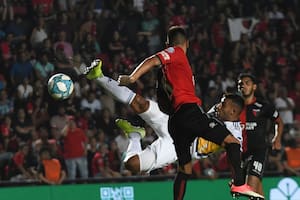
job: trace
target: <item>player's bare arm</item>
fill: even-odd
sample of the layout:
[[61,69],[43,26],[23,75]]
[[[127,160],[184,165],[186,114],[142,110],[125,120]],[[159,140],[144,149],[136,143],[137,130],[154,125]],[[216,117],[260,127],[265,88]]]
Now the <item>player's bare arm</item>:
[[144,74],[151,70],[151,69],[160,65],[161,65],[161,61],[160,60],[157,56],[154,55],[147,58],[139,64],[135,70],[129,75],[119,75],[118,79],[119,85],[124,86],[130,85],[131,84],[135,82]]
[[281,144],[281,140],[283,131],[283,127],[284,125],[282,120],[280,116],[275,120],[275,122],[277,126],[276,131],[275,129],[275,134],[272,140],[272,149],[276,150],[280,150],[282,146]]

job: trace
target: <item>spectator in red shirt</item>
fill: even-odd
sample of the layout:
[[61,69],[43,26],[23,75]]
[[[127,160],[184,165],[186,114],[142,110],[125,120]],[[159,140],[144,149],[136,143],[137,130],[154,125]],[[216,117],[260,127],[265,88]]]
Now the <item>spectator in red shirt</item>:
[[100,146],[97,152],[94,156],[92,162],[92,172],[94,177],[120,177],[121,175],[119,172],[115,171],[110,167],[109,156],[109,152],[108,148],[106,144],[104,144]]
[[29,155],[29,145],[25,143],[20,145],[19,149],[15,154],[12,159],[13,161],[12,165],[10,168],[10,180],[12,181],[16,181],[28,179],[35,179],[35,172],[31,169],[33,168],[29,168],[27,160],[27,156]]
[[74,120],[74,118],[70,117],[69,120],[66,125],[62,132],[63,138],[64,148],[63,155],[66,163],[68,175],[69,180],[70,179],[75,179],[76,177],[76,172],[77,168],[78,168],[80,175],[81,178],[88,178],[88,169],[86,153],[87,153],[86,145],[87,141],[87,138],[84,132],[81,128],[78,128]]
[[53,0],[32,0],[32,6],[35,12],[40,13],[44,15],[45,16],[49,16],[49,14],[51,14],[53,7]]
[[212,31],[211,29],[212,35],[212,42],[215,48],[221,49],[223,48],[225,44],[226,34],[225,26],[226,22],[226,18],[224,14],[225,13],[221,13],[220,12],[218,21],[216,22],[212,25]]

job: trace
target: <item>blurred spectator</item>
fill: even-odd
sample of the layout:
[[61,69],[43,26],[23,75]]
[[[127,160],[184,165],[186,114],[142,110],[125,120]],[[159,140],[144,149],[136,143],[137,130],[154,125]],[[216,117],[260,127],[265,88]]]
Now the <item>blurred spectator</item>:
[[39,57],[43,55],[44,52],[47,53],[49,61],[49,62],[53,63],[54,61],[55,55],[53,47],[52,40],[49,38],[45,38],[47,39],[44,39],[39,49],[38,50],[39,54],[40,52],[41,54],[42,55],[38,54]]
[[19,52],[18,53],[17,61],[12,65],[10,72],[11,83],[16,86],[21,83],[26,78],[30,80],[32,80],[33,76],[33,67],[28,57],[27,56],[27,52],[23,51]]
[[14,103],[13,99],[9,98],[6,90],[4,89],[0,91],[0,117],[4,117],[3,116],[8,114],[12,114],[14,110]]
[[64,45],[57,45],[55,49],[54,50],[54,64],[58,71],[63,72],[69,72],[73,71],[72,61],[72,57],[67,57],[67,55],[65,53]]
[[80,117],[78,120],[78,126],[84,130],[87,136],[93,136],[95,135],[97,131],[96,126],[96,121],[90,110],[91,109],[86,109],[82,110]]
[[284,18],[284,17],[283,13],[279,10],[279,7],[275,2],[272,6],[272,7],[268,14],[269,19],[274,20],[279,20]]
[[87,33],[84,38],[82,42],[80,44],[80,53],[82,56],[84,60],[88,61],[92,60],[100,54],[101,52],[100,46],[95,37],[91,33]]
[[106,135],[106,137],[110,140],[116,136],[116,132],[115,119],[112,115],[112,114],[108,108],[103,108],[102,110],[95,115],[96,127],[99,131],[99,129],[103,130]]
[[55,30],[53,31],[54,37],[57,37],[57,33],[58,34],[61,32],[65,32],[66,38],[65,40],[71,42],[72,42],[74,38],[74,34],[76,27],[75,27],[71,24],[69,20],[68,13],[66,12],[60,12],[62,13],[58,13],[57,20],[53,28]]
[[57,114],[53,115],[50,120],[51,132],[52,137],[55,139],[59,139],[61,136],[62,132],[68,121],[68,116],[67,116],[65,111],[65,107],[62,103],[61,105],[58,105],[57,112]]
[[10,180],[13,181],[32,180],[36,179],[36,173],[30,165],[29,166],[28,159],[30,148],[28,144],[22,143],[24,144],[20,144],[19,150],[15,153],[12,159],[13,160],[12,164],[9,168]]
[[83,41],[87,34],[91,34],[92,36],[96,37],[97,32],[97,26],[95,20],[94,22],[94,17],[93,12],[89,10],[89,11],[86,12],[85,20],[80,27],[79,34],[79,41]]
[[51,150],[47,148],[43,147],[39,152],[40,158],[40,162],[38,168],[38,176],[41,181],[47,184],[53,185],[62,184],[66,177],[66,173],[65,166],[57,159],[52,157],[51,154]]
[[289,130],[292,126],[294,122],[294,117],[293,112],[295,105],[295,103],[292,98],[288,97],[287,95],[287,91],[286,87],[282,86],[279,89],[278,93],[278,97],[276,97],[275,102],[274,101],[276,109],[278,110],[285,126],[286,130]]
[[55,53],[58,49],[59,50],[63,51],[64,55],[69,59],[73,58],[73,49],[72,44],[68,41],[67,40],[67,36],[65,31],[61,30],[62,31],[58,32],[57,40],[54,42],[53,46]]
[[113,140],[112,140],[109,145],[108,159],[110,168],[114,171],[116,172],[120,172],[121,164],[121,154],[118,148],[117,143]]
[[89,137],[89,141],[87,145],[87,157],[89,177],[93,177],[92,164],[94,156],[96,153],[100,145],[98,141],[97,142],[97,137],[95,136],[91,136],[93,137]]
[[217,89],[214,87],[209,87],[208,90],[207,95],[205,95],[203,99],[204,109],[207,111],[214,105],[218,102],[219,96],[218,92],[217,94]]
[[36,25],[33,29],[30,38],[30,42],[32,47],[36,49],[40,47],[44,40],[48,38],[48,34],[45,27],[45,19],[44,21],[43,17],[39,17]]
[[12,0],[2,0],[0,10],[1,12],[0,13],[2,14],[1,19],[2,21],[6,21],[8,17],[9,21],[12,21],[14,18],[14,14],[13,5],[11,1]]
[[300,80],[296,80],[295,87],[295,89],[290,91],[288,95],[294,102],[295,104],[294,112],[295,116],[295,118],[298,122],[299,124],[300,122]]
[[53,6],[54,0],[32,0],[31,2],[33,9],[33,10],[36,14],[37,15],[45,16],[45,17],[49,16],[52,12],[53,10]]
[[5,78],[1,73],[0,76],[0,90],[5,89],[7,85],[7,82]]
[[33,88],[29,81],[29,80],[26,76],[23,81],[17,86],[17,100],[21,101],[22,102],[26,102],[32,97],[33,93]]
[[109,152],[108,148],[106,144],[99,146],[97,153],[96,151],[96,153],[93,158],[92,165],[93,177],[120,177],[121,175],[118,171],[114,171],[110,166],[109,159]]
[[40,127],[40,125],[48,124],[50,119],[50,117],[48,111],[48,102],[43,101],[42,97],[38,96],[34,99],[33,105],[32,118],[33,123],[35,127]]
[[26,115],[25,110],[22,108],[20,108],[17,112],[16,118],[13,122],[13,128],[15,131],[17,137],[20,141],[21,142],[30,142],[34,138],[35,132],[35,128],[33,125],[31,118],[28,117],[28,115]]
[[287,175],[295,175],[300,176],[300,160],[299,156],[300,152],[300,148],[295,139],[296,138],[291,138],[288,143],[286,148],[285,149],[284,154],[282,159],[284,168],[286,171]]
[[43,51],[39,56],[37,61],[34,66],[35,74],[37,78],[43,81],[44,81],[52,74],[54,70],[54,66],[49,60],[48,53],[45,51]]
[[226,76],[227,77],[223,78],[222,83],[222,89],[225,93],[225,91],[228,92],[232,92],[233,89],[236,88],[236,82],[234,78],[234,74],[233,71],[227,71],[225,72]]
[[15,20],[10,21],[7,25],[6,27],[6,31],[7,33],[11,33],[13,36],[12,41],[13,39],[13,44],[14,42],[16,46],[18,44],[22,41],[24,41],[26,40],[26,36],[28,27],[21,16],[19,15],[17,16],[16,16]]
[[102,109],[102,105],[99,99],[96,98],[96,95],[92,92],[91,92],[87,94],[87,98],[83,98],[81,101],[80,106],[81,104],[81,109],[86,109],[86,108],[90,109],[93,114],[97,111],[100,111]]
[[226,26],[225,21],[226,23],[226,18],[224,14],[225,13],[219,13],[218,16],[217,20],[212,24],[212,30],[211,28],[212,36],[212,43],[214,47],[214,48],[218,49],[222,49],[224,48],[227,37],[228,34],[226,30]]
[[4,60],[8,60],[12,58],[12,46],[13,34],[10,33],[5,36],[2,36],[6,38],[5,39],[1,39],[0,44],[1,52],[2,56],[0,57]]
[[112,38],[109,43],[108,46],[108,47],[110,54],[109,54],[111,58],[116,54],[121,52],[123,51],[125,47],[123,43],[122,38],[120,34],[116,29],[112,34]]
[[86,144],[87,146],[87,139],[85,134],[81,128],[78,128],[73,118],[74,117],[69,117],[69,119],[66,125],[63,130],[62,134],[63,138],[63,142],[64,146],[63,153],[67,168],[68,178],[69,179],[75,179],[77,176],[76,171],[78,170],[80,174],[79,177],[82,178],[88,178],[88,174],[87,153]]
[[9,116],[6,116],[2,122],[1,120],[0,131],[0,173],[0,180],[7,180],[8,178],[8,174],[7,167],[8,169],[10,162],[11,164],[11,158],[13,157],[13,153],[6,150],[8,150],[9,137],[11,137],[11,120]]
[[42,126],[38,128],[37,132],[39,136],[39,138],[34,141],[33,142],[32,144],[34,152],[39,153],[42,148],[50,148],[51,146],[51,142],[52,144],[53,140],[49,139],[49,132],[47,128],[48,127]]
[[74,55],[72,61],[73,66],[75,71],[78,76],[82,74],[81,69],[82,66],[85,66],[85,62],[84,64],[81,54],[77,53],[75,54]]
[[150,54],[157,52],[160,48],[160,43],[161,45],[159,31],[160,23],[157,17],[155,15],[154,17],[152,13],[150,10],[146,10],[144,13],[144,17],[141,23],[141,30],[138,34],[144,35],[146,38],[148,42],[148,49]]

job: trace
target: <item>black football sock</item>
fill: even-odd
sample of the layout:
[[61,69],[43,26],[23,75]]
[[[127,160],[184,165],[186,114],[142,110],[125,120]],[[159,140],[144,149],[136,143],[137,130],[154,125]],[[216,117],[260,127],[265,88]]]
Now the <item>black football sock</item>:
[[186,183],[190,176],[189,174],[186,174],[182,172],[178,172],[175,178],[174,184],[173,186],[173,190],[174,200],[182,200],[184,196],[186,188]]
[[226,148],[228,158],[231,164],[233,171],[233,173],[234,185],[239,186],[244,184],[245,182],[245,181],[242,168],[241,167],[241,158],[240,145],[236,143],[229,143],[231,144],[227,144],[225,148]]

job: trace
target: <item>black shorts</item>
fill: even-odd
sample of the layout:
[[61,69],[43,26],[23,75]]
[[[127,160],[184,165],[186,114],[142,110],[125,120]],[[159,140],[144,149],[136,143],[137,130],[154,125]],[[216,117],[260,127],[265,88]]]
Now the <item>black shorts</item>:
[[242,154],[242,158],[243,168],[246,175],[250,175],[258,177],[260,179],[262,179],[264,173],[265,163],[268,153],[267,149],[258,149],[251,152],[246,153]]
[[169,119],[169,132],[174,141],[174,143],[179,163],[181,166],[191,161],[191,157],[190,148],[191,144],[195,138],[200,136],[207,140],[211,141],[219,145],[221,145],[226,137],[231,134],[224,124],[224,123],[217,119],[208,115],[208,114],[204,112],[202,108],[196,104],[183,104]]

